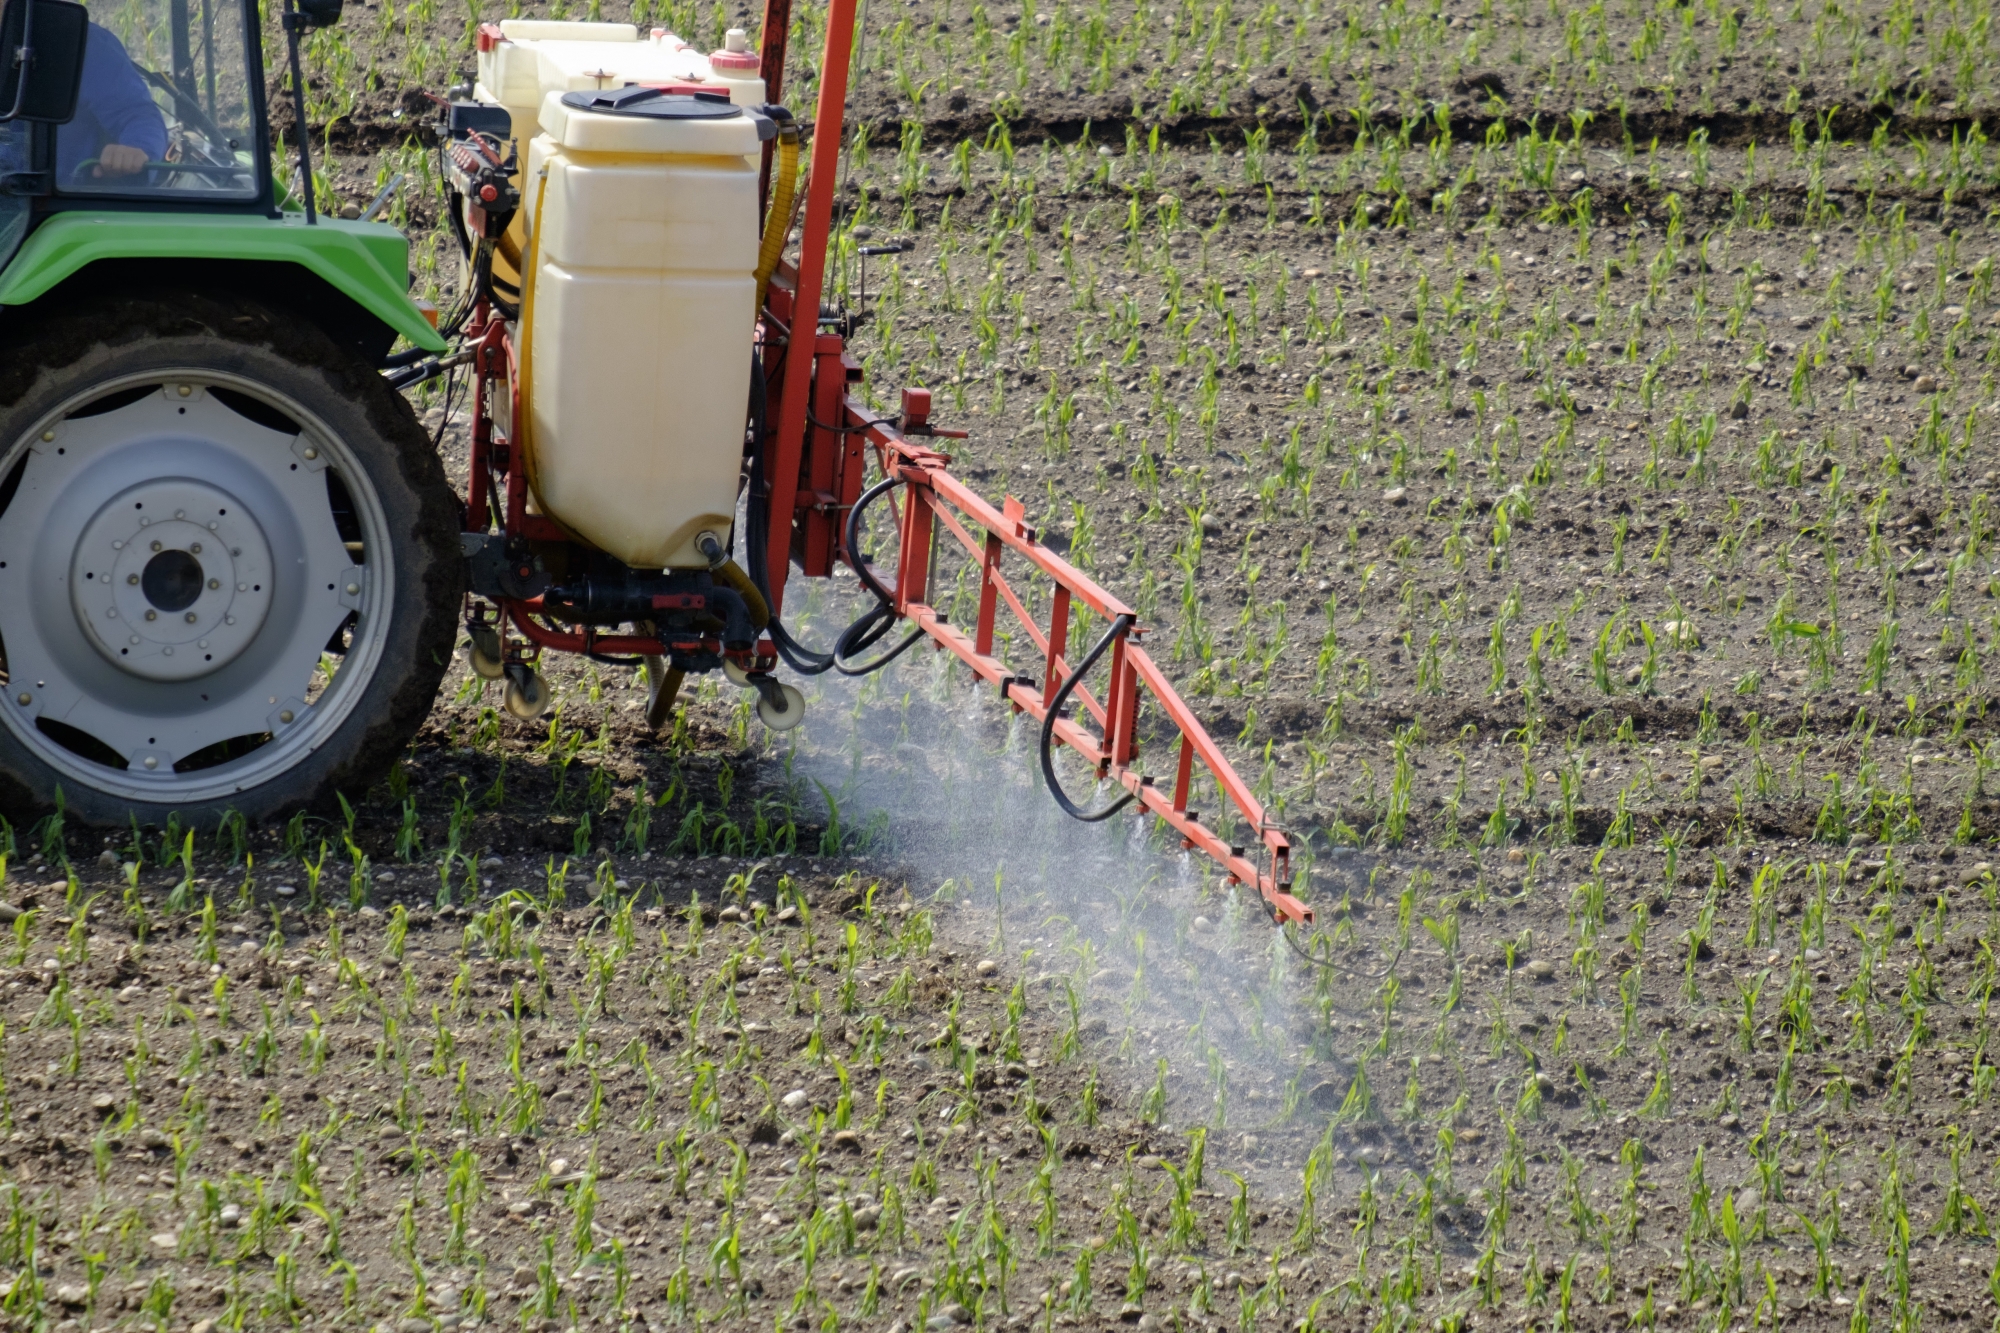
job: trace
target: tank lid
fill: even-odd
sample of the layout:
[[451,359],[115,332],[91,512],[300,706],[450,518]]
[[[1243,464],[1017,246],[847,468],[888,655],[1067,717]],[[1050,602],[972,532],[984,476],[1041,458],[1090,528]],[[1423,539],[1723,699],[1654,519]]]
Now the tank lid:
[[687,120],[722,120],[738,118],[745,114],[744,109],[732,104],[725,95],[705,93],[668,93],[658,88],[634,85],[615,89],[568,92],[561,97],[562,104],[568,108],[602,115],[641,116],[652,119]]

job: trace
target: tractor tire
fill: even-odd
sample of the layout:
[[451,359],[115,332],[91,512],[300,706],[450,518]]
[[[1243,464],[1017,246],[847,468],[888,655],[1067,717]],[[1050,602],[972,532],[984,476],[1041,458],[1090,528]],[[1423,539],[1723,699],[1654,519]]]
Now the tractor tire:
[[82,824],[213,826],[234,811],[253,823],[364,790],[387,769],[425,719],[451,656],[464,587],[458,502],[412,407],[373,370],[308,323],[250,301],[165,291],[99,300],[0,334],[0,811],[17,820],[58,808]]

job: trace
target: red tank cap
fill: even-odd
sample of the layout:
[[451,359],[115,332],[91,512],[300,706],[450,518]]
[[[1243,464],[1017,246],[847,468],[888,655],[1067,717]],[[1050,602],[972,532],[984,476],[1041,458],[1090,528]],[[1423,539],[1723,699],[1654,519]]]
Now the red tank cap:
[[750,50],[747,31],[738,27],[726,30],[724,47],[711,53],[709,57],[711,68],[719,73],[727,73],[740,77],[757,74],[762,62],[757,53]]

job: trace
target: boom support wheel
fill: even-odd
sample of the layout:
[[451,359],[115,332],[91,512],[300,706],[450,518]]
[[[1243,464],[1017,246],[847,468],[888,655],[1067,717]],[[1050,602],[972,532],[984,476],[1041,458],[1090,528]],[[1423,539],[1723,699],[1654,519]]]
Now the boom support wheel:
[[0,655],[6,682],[0,708],[0,808],[24,812],[56,803],[85,823],[214,821],[232,809],[255,821],[371,782],[396,756],[427,712],[450,656],[463,583],[454,500],[435,454],[407,404],[380,376],[312,328],[251,303],[167,293],[100,300],[17,331],[0,351]]

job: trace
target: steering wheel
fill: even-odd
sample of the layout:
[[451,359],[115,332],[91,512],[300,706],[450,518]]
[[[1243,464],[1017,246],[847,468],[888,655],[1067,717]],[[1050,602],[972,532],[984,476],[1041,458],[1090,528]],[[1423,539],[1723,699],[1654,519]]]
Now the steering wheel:
[[[119,176],[99,177],[95,179],[110,181],[146,176],[156,172],[189,174],[219,180],[251,174],[252,168],[242,165],[229,165],[157,160],[150,160],[141,169]],[[92,157],[80,161],[72,172],[72,182],[89,178],[89,172],[100,164],[100,158]]]
[[133,61],[133,66],[150,86],[166,94],[173,101],[176,115],[183,122],[191,126],[214,144],[225,144],[229,138],[204,111],[198,100],[164,76]]

